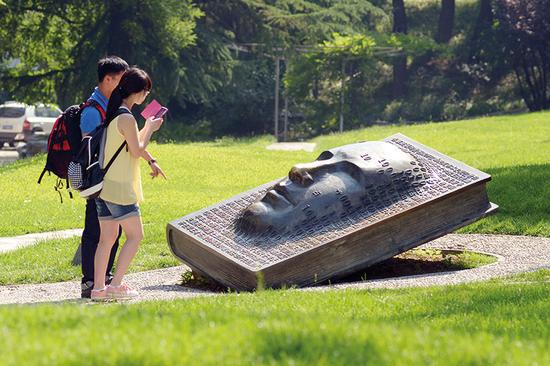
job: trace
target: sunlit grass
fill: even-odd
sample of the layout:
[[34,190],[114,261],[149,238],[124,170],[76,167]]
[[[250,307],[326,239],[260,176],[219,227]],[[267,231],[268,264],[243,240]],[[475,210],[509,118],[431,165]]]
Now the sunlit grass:
[[[489,198],[500,206],[499,213],[460,230],[464,232],[550,236],[550,183],[550,112],[542,112],[453,122],[395,126],[379,126],[320,137],[313,140],[319,145],[314,153],[302,152],[269,151],[264,148],[274,141],[269,137],[239,140],[228,138],[206,143],[166,144],[151,144],[150,149],[169,177],[168,181],[148,178],[148,166],[143,164],[143,174],[145,201],[142,205],[145,239],[130,270],[136,271],[176,265],[177,261],[170,253],[165,240],[165,227],[168,222],[244,191],[285,175],[293,164],[314,160],[323,149],[364,140],[377,140],[399,132],[492,175],[493,179],[488,185]],[[78,197],[70,201],[66,195],[63,205],[52,187],[55,179],[46,176],[42,185],[37,185],[36,180],[42,169],[45,159],[41,156],[0,168],[0,236],[5,236],[82,227],[84,220],[84,201]],[[74,240],[49,243],[43,247],[26,248],[11,255],[23,258],[41,257],[42,263],[59,276],[48,276],[48,281],[76,278],[78,271],[65,262],[71,260],[78,243]],[[6,275],[0,278],[15,278],[39,281],[47,280],[29,267],[28,274]],[[0,270],[11,261],[4,255],[0,255]],[[48,252],[47,247],[57,247],[56,251]]]
[[[67,304],[0,307],[0,364],[7,365],[97,365],[143,364],[156,365],[307,365],[415,365],[426,364],[449,365],[544,365],[550,363],[550,304],[547,300],[550,286],[545,280],[550,271],[541,271],[520,277],[531,281],[527,284],[514,284],[516,277],[477,284],[420,289],[307,292],[292,290],[267,291],[248,294],[232,294],[186,300],[121,305]],[[83,346],[84,339],[92,341]]]

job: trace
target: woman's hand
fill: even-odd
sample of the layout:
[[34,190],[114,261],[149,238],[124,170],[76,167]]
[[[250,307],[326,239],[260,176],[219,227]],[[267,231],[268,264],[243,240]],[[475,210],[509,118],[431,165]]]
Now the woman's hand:
[[151,170],[150,175],[153,179],[154,178],[160,175],[165,179],[167,179],[166,175],[165,174],[162,170],[158,164],[158,163],[155,162],[151,164],[150,165]]
[[146,125],[149,125],[153,132],[154,132],[158,131],[163,123],[163,118],[158,118],[156,119],[152,116],[153,117],[149,117],[146,121]]

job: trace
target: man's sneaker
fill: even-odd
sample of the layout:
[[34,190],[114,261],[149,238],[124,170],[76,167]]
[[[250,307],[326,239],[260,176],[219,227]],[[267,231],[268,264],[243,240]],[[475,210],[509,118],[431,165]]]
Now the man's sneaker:
[[[85,281],[87,282],[81,284],[81,298],[90,298],[91,296],[91,290],[92,290],[94,286],[94,282],[92,281]],[[106,285],[110,284],[113,278],[114,277],[110,275],[106,277]]]
[[105,288],[97,290],[93,289],[91,291],[91,300],[94,301],[104,301],[108,300],[107,293],[107,287],[103,287]]
[[86,281],[86,282],[81,284],[81,298],[91,298],[91,292],[93,288],[94,284],[93,281]]
[[137,291],[132,289],[127,285],[125,284],[121,284],[120,286],[116,286],[110,285],[107,288],[107,296],[108,298],[117,299],[129,299],[137,297],[139,295]]

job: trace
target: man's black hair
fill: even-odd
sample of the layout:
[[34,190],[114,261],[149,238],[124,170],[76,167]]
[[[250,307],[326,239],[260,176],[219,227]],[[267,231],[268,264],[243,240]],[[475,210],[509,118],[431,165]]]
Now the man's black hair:
[[98,81],[102,82],[105,76],[109,74],[116,74],[120,72],[125,71],[130,67],[127,62],[121,58],[117,56],[108,56],[103,58],[98,61]]

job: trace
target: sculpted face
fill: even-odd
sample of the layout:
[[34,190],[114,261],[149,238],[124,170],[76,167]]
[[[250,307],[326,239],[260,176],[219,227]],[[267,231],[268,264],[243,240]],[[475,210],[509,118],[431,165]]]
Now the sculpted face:
[[294,165],[291,169],[288,178],[284,179],[271,188],[263,197],[249,206],[244,212],[239,222],[240,227],[247,232],[261,233],[272,228],[278,232],[282,232],[313,220],[329,215],[341,215],[368,204],[383,191],[387,194],[403,191],[413,186],[424,185],[428,175],[425,169],[411,156],[390,143],[378,141],[371,141],[342,146],[323,152],[314,162]]

